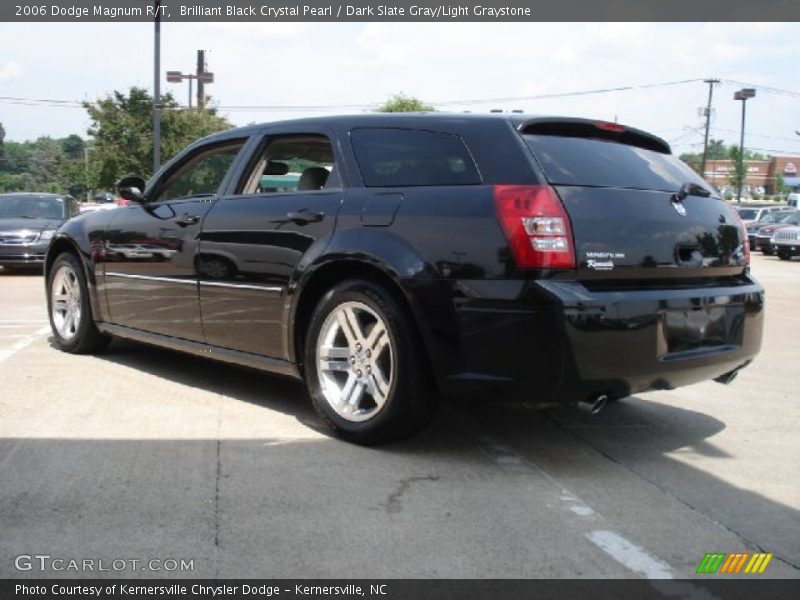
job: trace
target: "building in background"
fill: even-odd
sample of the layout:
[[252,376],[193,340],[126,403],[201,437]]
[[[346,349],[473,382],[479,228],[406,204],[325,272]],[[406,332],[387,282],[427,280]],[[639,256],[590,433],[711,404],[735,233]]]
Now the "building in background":
[[[746,195],[771,195],[776,193],[776,175],[781,173],[786,188],[792,190],[800,190],[800,177],[798,173],[800,169],[800,156],[776,156],[769,160],[759,161],[753,160],[745,162],[746,179],[743,191]],[[704,178],[724,193],[735,192],[731,183],[731,178],[735,169],[734,160],[707,160]]]

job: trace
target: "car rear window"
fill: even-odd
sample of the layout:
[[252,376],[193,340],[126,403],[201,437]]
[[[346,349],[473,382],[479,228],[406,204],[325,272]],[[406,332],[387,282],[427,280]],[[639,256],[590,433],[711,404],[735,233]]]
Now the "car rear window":
[[553,184],[643,189],[652,190],[675,191],[684,183],[692,182],[711,189],[690,167],[672,155],[612,141],[552,135],[523,135],[524,140],[540,164],[548,180]]
[[457,135],[417,130],[364,128],[352,130],[351,137],[354,152],[365,184],[369,187],[427,186],[472,185],[482,183],[477,168],[465,144]]
[[738,209],[737,211],[739,216],[744,220],[754,220],[758,213],[758,209]]

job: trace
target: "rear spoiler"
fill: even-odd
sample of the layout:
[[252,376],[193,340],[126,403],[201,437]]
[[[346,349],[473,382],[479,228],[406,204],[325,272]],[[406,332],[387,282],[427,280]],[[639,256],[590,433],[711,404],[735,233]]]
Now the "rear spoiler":
[[517,129],[522,134],[550,135],[594,139],[601,139],[638,147],[666,154],[671,154],[671,148],[666,141],[658,137],[640,130],[615,123],[585,119],[574,119],[547,117],[541,117],[522,120],[517,123]]

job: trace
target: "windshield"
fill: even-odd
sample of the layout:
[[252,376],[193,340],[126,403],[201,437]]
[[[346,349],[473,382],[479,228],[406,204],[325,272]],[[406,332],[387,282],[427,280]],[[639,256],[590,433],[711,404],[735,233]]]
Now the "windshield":
[[736,210],[742,220],[755,220],[758,213],[758,209],[743,209],[741,208]]
[[781,218],[779,222],[782,223],[787,223],[796,224],[796,222],[800,216],[800,212],[791,212]]
[[57,197],[22,196],[5,196],[0,198],[0,218],[8,219],[13,218],[44,219],[60,220],[65,218],[65,203],[63,198]]

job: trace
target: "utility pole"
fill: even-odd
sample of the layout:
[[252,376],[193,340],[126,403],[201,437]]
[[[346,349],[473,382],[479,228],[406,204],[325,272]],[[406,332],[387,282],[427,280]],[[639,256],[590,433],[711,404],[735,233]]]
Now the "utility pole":
[[197,50],[197,68],[196,72],[197,84],[197,103],[198,109],[202,110],[205,106],[205,88],[203,75],[206,71],[205,54],[205,50]]
[[153,124],[153,174],[160,168],[161,160],[161,105],[160,82],[160,33],[161,11],[161,0],[155,0],[154,43],[154,101]]
[[710,121],[712,109],[712,102],[714,85],[719,83],[721,80],[710,78],[703,81],[709,85],[708,103],[704,111],[705,120],[705,127],[704,142],[701,169],[701,177],[705,177],[706,164],[708,151],[708,146],[710,127]]

